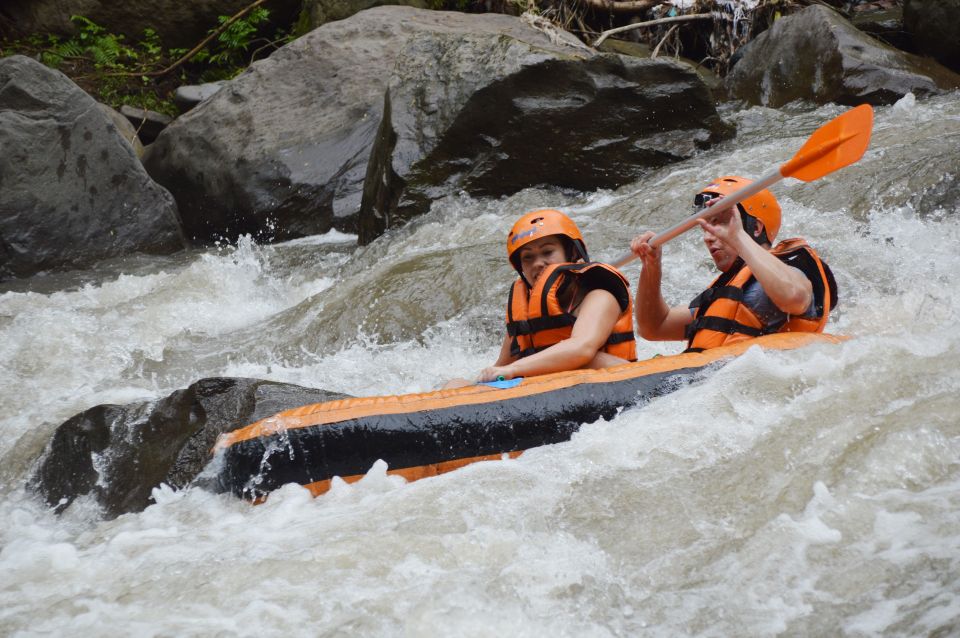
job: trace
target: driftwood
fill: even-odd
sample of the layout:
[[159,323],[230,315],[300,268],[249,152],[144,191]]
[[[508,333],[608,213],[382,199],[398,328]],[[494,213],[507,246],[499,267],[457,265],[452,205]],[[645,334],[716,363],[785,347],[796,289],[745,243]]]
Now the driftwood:
[[602,0],[582,0],[584,4],[596,10],[622,14],[639,13],[647,10],[657,5],[662,3],[663,0],[624,0],[620,1]]
[[678,29],[678,25],[674,23],[660,41],[658,43],[653,50],[650,57],[655,59],[658,55],[659,51],[662,46],[671,35]]
[[[717,18],[723,14],[709,13],[703,13],[663,18],[631,24],[603,31],[600,35],[594,42],[592,46],[596,49],[606,39],[612,35],[639,28],[671,23]],[[727,17],[723,15],[723,20]]]

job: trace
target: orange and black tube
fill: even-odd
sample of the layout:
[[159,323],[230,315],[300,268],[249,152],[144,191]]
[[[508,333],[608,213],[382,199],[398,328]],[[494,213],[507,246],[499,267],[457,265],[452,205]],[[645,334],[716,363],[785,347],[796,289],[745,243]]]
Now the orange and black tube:
[[293,409],[226,434],[218,440],[215,451],[223,455],[218,477],[220,490],[256,500],[287,483],[299,483],[318,493],[325,491],[334,475],[349,481],[362,477],[377,460],[384,459],[391,471],[412,480],[455,469],[473,461],[512,456],[530,448],[565,441],[585,423],[612,418],[621,408],[637,405],[676,390],[709,365],[724,361],[758,343],[770,348],[788,349],[816,341],[838,342],[838,338],[820,334],[792,333],[767,336],[699,353],[688,353],[626,364],[602,370],[578,370],[525,379],[515,387],[504,389],[479,386],[409,395],[347,399]]

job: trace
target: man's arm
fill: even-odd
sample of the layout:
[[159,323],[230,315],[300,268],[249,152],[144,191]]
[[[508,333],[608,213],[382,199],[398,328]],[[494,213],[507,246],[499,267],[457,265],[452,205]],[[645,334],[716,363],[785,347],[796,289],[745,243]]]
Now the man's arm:
[[656,233],[648,231],[631,241],[631,250],[641,259],[642,265],[635,302],[635,316],[640,336],[648,340],[682,340],[685,335],[685,329],[692,319],[689,309],[683,306],[670,307],[663,298],[661,285],[662,279],[662,253],[660,247],[653,247],[648,242]]
[[706,231],[712,234],[732,248],[747,265],[770,299],[779,309],[790,315],[801,315],[806,312],[813,300],[813,292],[812,285],[802,271],[784,263],[749,236],[743,227],[741,217],[734,206],[718,213],[708,220],[699,218],[698,223]]
[[803,315],[813,302],[813,290],[811,282],[802,271],[786,264],[763,247],[748,238],[741,251],[740,255],[769,298],[778,308],[789,315]]

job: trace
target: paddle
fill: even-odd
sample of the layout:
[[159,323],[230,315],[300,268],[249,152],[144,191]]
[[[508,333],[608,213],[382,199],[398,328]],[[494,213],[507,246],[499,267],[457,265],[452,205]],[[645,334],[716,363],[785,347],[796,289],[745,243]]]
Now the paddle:
[[[786,177],[791,177],[807,182],[815,180],[859,160],[868,146],[872,129],[873,111],[870,105],[865,104],[847,111],[816,130],[792,159],[758,180],[720,199],[713,205],[695,213],[668,229],[651,238],[649,243],[653,246],[661,245],[692,228],[698,225],[697,220],[731,207]],[[637,257],[630,251],[611,263],[620,268]]]

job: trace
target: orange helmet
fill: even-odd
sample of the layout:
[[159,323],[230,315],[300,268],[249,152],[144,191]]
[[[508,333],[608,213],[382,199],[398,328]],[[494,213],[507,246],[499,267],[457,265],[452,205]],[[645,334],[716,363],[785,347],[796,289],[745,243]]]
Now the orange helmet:
[[[781,226],[781,209],[776,199],[769,190],[765,189],[737,204],[741,213],[762,221],[768,242],[772,244]],[[725,196],[752,183],[752,180],[736,176],[725,176],[716,179],[701,190],[700,195],[707,194],[718,196]],[[704,203],[698,194],[697,205]],[[751,234],[753,230],[747,229]]]
[[574,251],[573,259],[589,260],[585,244],[582,235],[574,222],[562,212],[552,209],[545,209],[526,213],[516,222],[508,234],[506,243],[508,258],[518,273],[522,274],[519,259],[519,249],[532,241],[551,235],[560,235],[569,239]]

